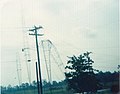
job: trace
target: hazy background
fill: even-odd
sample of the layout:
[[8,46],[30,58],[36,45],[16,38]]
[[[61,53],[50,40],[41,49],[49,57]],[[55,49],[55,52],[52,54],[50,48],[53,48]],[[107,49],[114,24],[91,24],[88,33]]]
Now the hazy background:
[[[17,72],[16,65],[16,53],[19,53],[20,57],[22,72],[22,82],[28,82],[28,79],[26,69],[26,65],[24,61],[24,56],[21,50],[25,46],[23,45],[24,37],[24,32],[28,32],[28,29],[32,28],[35,25],[41,25],[45,28],[41,31],[45,35],[40,39],[50,39],[57,48],[62,60],[65,65],[68,59],[67,56],[78,55],[84,52],[89,51],[94,52],[91,56],[95,62],[94,64],[94,68],[104,71],[118,71],[117,66],[119,63],[119,7],[119,0],[0,0],[0,28],[1,42],[0,40],[1,46],[1,56],[0,58],[1,62],[0,67],[1,65],[1,84],[6,85],[10,84],[14,85],[18,84]],[[33,36],[28,36],[29,45],[30,49],[30,54],[32,62],[31,66],[32,76],[32,80],[36,80],[35,71],[36,54],[35,51],[35,41]],[[44,60],[41,55],[42,67],[42,74],[43,79],[47,79],[46,76]],[[59,72],[55,69],[53,74],[59,74]],[[56,81],[59,77],[53,76]]]

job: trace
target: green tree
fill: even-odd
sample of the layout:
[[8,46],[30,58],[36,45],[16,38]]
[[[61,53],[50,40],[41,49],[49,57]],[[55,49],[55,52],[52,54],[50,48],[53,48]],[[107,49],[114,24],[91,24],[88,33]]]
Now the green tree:
[[98,82],[95,76],[94,70],[92,66],[92,64],[95,62],[90,58],[89,54],[90,56],[91,52],[88,52],[84,53],[78,56],[79,57],[73,56],[74,57],[69,57],[70,61],[69,59],[67,63],[68,65],[64,68],[69,70],[70,71],[65,73],[66,79],[68,82],[68,88],[75,91],[76,92],[85,94],[83,93],[85,92],[92,93],[97,91],[98,87]]

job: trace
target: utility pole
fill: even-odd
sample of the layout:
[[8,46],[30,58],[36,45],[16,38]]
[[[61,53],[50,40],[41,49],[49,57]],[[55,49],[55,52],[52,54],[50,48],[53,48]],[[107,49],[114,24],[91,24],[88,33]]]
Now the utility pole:
[[36,61],[36,72],[37,82],[38,94],[40,94],[39,83],[38,70],[38,65]]
[[[41,74],[40,61],[39,49],[38,42],[38,37],[36,36],[42,36],[44,34],[38,34],[37,30],[43,28],[42,26],[36,27],[35,25],[34,28],[29,30],[29,31],[33,31],[35,33],[33,34],[28,34],[31,35],[35,35],[36,43],[37,54],[38,64],[39,76],[40,86],[40,90],[39,94],[43,94],[42,87],[42,79]],[[39,86],[39,83],[38,84]],[[39,91],[39,90],[38,89],[38,91]]]

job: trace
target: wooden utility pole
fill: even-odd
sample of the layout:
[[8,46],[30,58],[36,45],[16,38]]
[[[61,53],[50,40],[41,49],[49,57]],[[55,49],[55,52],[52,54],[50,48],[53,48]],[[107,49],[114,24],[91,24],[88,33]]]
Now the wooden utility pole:
[[37,82],[38,94],[40,94],[39,84],[39,80],[38,71],[38,65],[36,61],[36,72]]
[[[29,30],[29,31],[33,31],[35,33],[33,34],[28,34],[31,35],[35,35],[36,43],[37,54],[38,64],[38,69],[39,77],[38,86],[39,84],[39,80],[40,82],[40,90],[39,94],[43,94],[42,85],[42,80],[41,73],[40,60],[39,50],[38,41],[38,37],[36,36],[42,36],[44,34],[38,34],[37,30],[43,28],[42,26],[36,27],[35,25],[34,28]],[[39,90],[38,89],[38,91],[39,91]]]

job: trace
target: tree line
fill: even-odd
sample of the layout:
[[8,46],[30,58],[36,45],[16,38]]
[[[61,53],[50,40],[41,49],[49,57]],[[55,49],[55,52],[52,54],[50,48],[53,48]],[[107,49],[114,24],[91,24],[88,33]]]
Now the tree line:
[[[58,81],[52,81],[52,83],[48,82],[45,80],[44,79],[42,83],[43,85],[43,89],[49,90],[50,89],[55,89],[66,88],[66,89],[76,93],[82,93],[87,92],[89,94],[93,94],[98,91],[96,90],[104,89],[108,89],[108,88],[113,92],[118,92],[119,90],[119,72],[113,71],[115,72],[111,72],[109,71],[103,72],[93,68],[92,64],[95,62],[91,59],[90,54],[93,52],[88,52],[81,54],[78,56],[73,55],[72,57],[67,57],[70,59],[67,62],[67,66],[64,68],[70,71],[66,72],[65,71],[65,76],[66,76],[65,80],[57,82]],[[22,84],[18,86],[19,85],[13,86],[9,85],[6,87],[1,86],[1,92],[6,92],[22,90],[33,89],[37,89],[37,82],[35,81],[34,80],[31,84],[27,83],[22,83]]]
[[[101,71],[97,73],[96,72],[95,76],[97,79],[99,83],[99,85],[98,89],[103,89],[112,88],[113,85],[116,89],[117,84],[118,86],[119,76],[119,72],[114,71],[116,72],[109,72],[111,71],[103,72]],[[31,84],[27,83],[23,83],[19,86],[20,85],[12,86],[11,85],[5,86],[1,86],[1,93],[2,94],[2,92],[11,92],[23,90],[32,89],[37,89],[37,82],[35,81],[34,80]],[[59,82],[55,81],[51,82],[53,83],[51,84],[45,80],[43,80],[43,88],[45,89],[49,89],[51,85],[52,89],[55,89],[64,88],[64,87],[68,89],[69,90],[70,90],[69,83],[67,84],[68,81],[66,79],[64,80]]]
[[[31,84],[27,83],[22,83],[21,85],[11,86],[13,85],[4,86],[0,86],[1,90],[1,94],[4,94],[4,92],[12,92],[19,91],[30,90],[28,89],[32,90],[36,90],[37,88],[37,81],[34,80]],[[58,89],[63,89],[61,88],[65,87],[66,83],[65,85],[65,80],[57,82],[58,81],[52,81],[52,83],[49,82],[44,79],[43,78],[42,86],[43,84],[43,88],[44,90],[55,89],[53,90]]]

